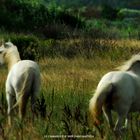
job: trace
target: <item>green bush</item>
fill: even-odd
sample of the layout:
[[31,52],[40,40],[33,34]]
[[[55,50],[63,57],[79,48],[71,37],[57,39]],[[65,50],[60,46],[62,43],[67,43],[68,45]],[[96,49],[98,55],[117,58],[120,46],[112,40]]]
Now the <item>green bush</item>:
[[35,28],[35,27],[38,22],[36,22],[39,16],[35,13],[41,14],[39,13],[38,13],[40,6],[39,1],[35,0],[34,1],[22,0],[7,0],[3,2],[4,3],[0,5],[0,10],[1,14],[0,19],[0,25],[5,27],[8,30],[12,30],[17,31],[22,28],[25,30],[31,28],[31,29]]
[[83,20],[81,16],[80,18],[77,14],[76,16],[69,13],[70,12],[65,11],[61,11],[58,16],[57,19],[58,17],[58,21],[59,19],[61,23],[65,23],[65,24],[75,28],[75,27],[80,28],[84,28],[85,27],[85,23],[84,18]]
[[110,6],[105,4],[106,5],[103,5],[101,14],[103,18],[105,18],[111,20],[116,20],[117,18],[117,14],[119,10],[115,9]]
[[25,59],[36,60],[34,59],[38,60],[40,56],[39,52],[40,44],[40,43],[37,37],[33,36],[25,35],[17,35],[13,34],[15,35],[6,36],[5,35],[4,40],[7,41],[10,39],[10,41],[14,43],[17,47],[19,51],[21,59]]
[[129,18],[140,18],[140,10],[128,9],[125,8],[120,10],[119,9],[118,16],[120,19]]
[[[64,30],[63,27],[61,28],[61,26],[69,26],[67,27],[71,28],[84,28],[85,26],[85,21],[80,17],[71,13],[67,12],[68,11],[64,8],[59,7],[55,6],[46,7],[41,1],[37,0],[30,1],[26,0],[7,0],[3,2],[0,2],[0,27],[5,29],[6,31],[21,32],[28,32],[37,33],[49,38],[62,38],[59,36],[63,35]],[[47,32],[51,32],[51,35],[47,34]],[[56,29],[55,26],[53,26],[51,25],[57,25],[56,26]],[[60,25],[60,28],[57,28],[57,27],[59,27]],[[58,35],[55,34],[59,33],[58,34]]]

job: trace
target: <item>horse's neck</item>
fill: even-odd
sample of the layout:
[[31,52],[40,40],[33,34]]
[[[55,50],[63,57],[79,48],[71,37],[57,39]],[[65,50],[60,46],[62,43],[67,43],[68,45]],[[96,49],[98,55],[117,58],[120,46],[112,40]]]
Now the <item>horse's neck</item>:
[[15,64],[19,61],[21,60],[19,56],[20,55],[15,56],[11,56],[13,55],[9,56],[6,58],[6,62],[8,66],[8,71],[10,71],[14,64]]

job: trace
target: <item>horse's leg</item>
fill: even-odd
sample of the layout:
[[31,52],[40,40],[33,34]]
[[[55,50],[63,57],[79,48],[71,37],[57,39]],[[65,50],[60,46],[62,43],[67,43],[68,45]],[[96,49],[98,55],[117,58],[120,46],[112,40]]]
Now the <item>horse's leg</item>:
[[34,120],[34,116],[37,115],[36,108],[35,110],[36,106],[37,97],[35,92],[33,92],[31,96],[31,104],[32,118],[33,122]]
[[[35,115],[35,103],[36,103],[36,97],[34,95],[31,96],[31,111],[32,111],[32,119],[34,121],[34,115]],[[34,94],[34,93],[33,93]]]
[[14,102],[14,96],[13,96],[8,92],[7,91],[6,96],[8,107],[7,114],[8,112],[8,125],[11,126],[11,110],[13,106]]
[[123,127],[125,130],[128,126],[128,116],[125,120],[125,123]]
[[129,116],[128,114],[125,120],[124,124],[121,129],[121,131],[126,132],[126,131],[128,127],[128,124]]
[[31,91],[32,92],[31,97],[31,104],[32,116],[33,122],[34,120],[34,115],[38,115],[37,114],[35,110],[35,107],[36,103],[40,88],[40,77],[36,76],[37,77],[34,77],[33,85]]
[[107,121],[109,124],[111,129],[113,130],[114,126],[111,112],[111,109],[106,106],[103,106],[103,112],[105,116]]
[[114,130],[116,130],[116,131],[121,129],[121,128],[123,125],[124,117],[122,115],[118,115],[118,118],[116,123],[115,126]]
[[21,98],[19,102],[19,117],[22,121],[25,116],[26,112],[26,108],[29,96],[29,94],[25,93],[22,94],[24,95],[18,98]]
[[[123,115],[125,114],[121,115],[118,115],[118,119],[115,125],[114,131],[116,134],[117,135],[122,136],[122,131],[124,130],[124,126],[123,125],[125,120],[125,128],[127,127],[128,119],[127,121],[127,115]],[[126,119],[125,119],[125,118],[126,118]]]

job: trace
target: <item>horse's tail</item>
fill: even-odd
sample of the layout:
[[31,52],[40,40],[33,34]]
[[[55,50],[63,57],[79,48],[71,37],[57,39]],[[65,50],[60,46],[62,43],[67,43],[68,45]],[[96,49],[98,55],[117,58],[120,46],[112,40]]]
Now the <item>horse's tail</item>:
[[19,114],[20,118],[23,118],[25,115],[27,102],[30,95],[31,88],[32,82],[32,81],[29,76],[30,75],[26,75],[24,80],[22,84],[23,85],[22,88],[21,87],[19,94],[18,92],[18,97],[16,103],[12,106],[11,111],[18,106],[19,106]]
[[89,105],[89,111],[91,115],[91,117],[93,121],[93,123],[97,126],[101,124],[100,116],[99,116],[102,112],[102,107],[108,95],[112,92],[113,86],[113,84],[111,83],[105,83],[103,84],[97,88],[97,89],[94,95],[91,99]]
[[41,79],[39,70],[37,73],[35,73],[33,82],[31,88],[31,108],[33,112],[35,111],[35,107],[36,101],[39,95],[40,87]]

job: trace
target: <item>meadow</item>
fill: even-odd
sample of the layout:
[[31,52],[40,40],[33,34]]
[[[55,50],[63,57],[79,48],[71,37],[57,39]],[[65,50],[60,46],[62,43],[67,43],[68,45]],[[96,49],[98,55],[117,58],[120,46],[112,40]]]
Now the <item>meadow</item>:
[[[39,59],[38,61],[41,71],[41,87],[40,96],[36,106],[37,115],[36,116],[34,122],[32,120],[30,106],[30,102],[28,103],[27,112],[27,116],[25,119],[25,123],[21,123],[17,116],[17,110],[15,110],[13,120],[13,126],[9,129],[7,122],[7,105],[5,97],[5,82],[7,74],[7,69],[3,66],[0,67],[0,92],[1,90],[0,99],[0,139],[6,140],[7,139],[13,140],[22,139],[30,140],[31,139],[37,140],[46,139],[52,139],[48,136],[60,135],[59,136],[65,135],[63,136],[90,136],[85,139],[93,139],[97,140],[101,139],[101,138],[97,130],[92,124],[89,118],[88,105],[89,101],[93,94],[100,79],[103,75],[109,71],[115,70],[119,66],[133,55],[140,52],[139,46],[140,42],[137,40],[117,40],[119,41],[107,40],[109,41],[100,40],[100,44],[107,44],[104,46],[108,46],[107,50],[101,49],[99,52],[96,48],[91,58],[79,56],[71,58],[67,58],[63,56],[55,57],[54,58],[45,56]],[[127,131],[124,135],[123,139],[138,139],[140,134],[140,128],[139,130],[140,120],[138,113],[134,113],[129,123],[129,126]],[[108,125],[105,120],[102,126],[104,139],[108,140],[112,140],[115,138],[113,134],[109,129]],[[83,138],[70,137],[72,138],[60,137],[56,139],[70,139],[74,140]],[[82,42],[81,40],[77,40],[73,39],[75,40],[71,40],[72,43],[77,42]],[[67,43],[65,39],[62,43]],[[70,42],[67,41],[68,45]],[[83,44],[79,44],[82,46]],[[114,116],[115,119],[115,113]]]
[[[60,5],[57,0],[50,1],[46,0],[30,0],[5,0],[0,2],[0,39],[2,38],[6,41],[10,40],[17,46],[21,56],[21,59],[29,59],[37,61],[40,67],[41,73],[41,86],[40,95],[36,105],[36,114],[35,119],[33,122],[30,107],[30,102],[28,102],[27,113],[24,123],[19,120],[18,115],[18,111],[16,108],[13,113],[13,124],[11,128],[8,126],[7,119],[7,103],[5,97],[5,82],[8,72],[6,66],[0,66],[0,140],[31,140],[58,139],[63,140],[68,139],[72,140],[81,139],[92,139],[97,140],[101,139],[100,135],[97,129],[95,128],[90,120],[88,108],[90,99],[93,95],[100,78],[107,72],[114,70],[133,55],[140,53],[140,28],[139,23],[140,11],[131,9],[130,4],[133,8],[138,6],[140,2],[129,4],[130,2],[125,2],[128,6],[119,7],[119,1],[116,3],[116,1],[112,2],[108,1],[109,5],[102,3],[101,5],[87,6],[78,1],[62,1],[69,5]],[[138,140],[140,135],[140,120],[138,112],[131,115],[128,128],[121,139],[125,140]],[[115,136],[110,130],[106,121],[100,126],[103,131],[103,140],[114,140]],[[116,7],[110,7],[114,2],[117,4]],[[98,0],[93,2],[98,4]],[[76,4],[78,7],[72,7]],[[114,120],[116,117],[114,112],[114,114]]]

